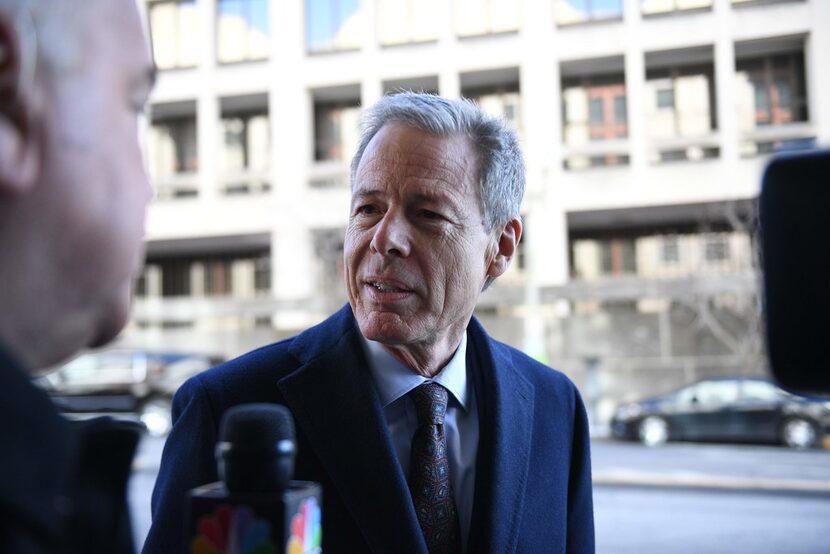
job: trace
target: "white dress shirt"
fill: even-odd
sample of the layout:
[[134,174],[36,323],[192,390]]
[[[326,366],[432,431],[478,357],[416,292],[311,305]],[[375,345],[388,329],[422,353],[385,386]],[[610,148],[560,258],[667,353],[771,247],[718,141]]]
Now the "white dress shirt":
[[366,343],[370,369],[377,387],[394,447],[405,476],[409,476],[411,441],[417,427],[417,417],[414,403],[406,394],[423,383],[433,381],[450,391],[444,429],[447,442],[451,484],[459,518],[462,548],[466,548],[473,506],[475,475],[475,465],[479,436],[479,428],[473,381],[468,375],[466,364],[466,331],[454,355],[445,367],[434,378],[429,379],[415,373],[386,351],[380,343],[364,339]]

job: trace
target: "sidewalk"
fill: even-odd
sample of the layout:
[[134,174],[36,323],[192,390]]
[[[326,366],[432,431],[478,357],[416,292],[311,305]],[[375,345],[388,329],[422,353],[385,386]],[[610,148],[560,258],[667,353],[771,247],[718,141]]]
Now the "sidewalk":
[[780,492],[803,494],[830,494],[830,450],[797,451],[776,447],[720,445],[685,443],[670,443],[661,447],[649,448],[638,444],[595,438],[592,443],[593,482],[595,486],[661,487]]

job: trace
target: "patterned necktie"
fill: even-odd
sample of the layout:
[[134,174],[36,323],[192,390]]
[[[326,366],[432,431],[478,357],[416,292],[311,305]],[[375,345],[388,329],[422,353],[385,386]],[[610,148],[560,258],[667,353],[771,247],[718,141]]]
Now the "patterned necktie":
[[418,427],[412,439],[410,477],[410,490],[415,508],[430,554],[459,553],[461,550],[458,517],[449,478],[449,464],[444,426],[448,397],[447,390],[436,383],[426,383],[409,392],[417,411]]

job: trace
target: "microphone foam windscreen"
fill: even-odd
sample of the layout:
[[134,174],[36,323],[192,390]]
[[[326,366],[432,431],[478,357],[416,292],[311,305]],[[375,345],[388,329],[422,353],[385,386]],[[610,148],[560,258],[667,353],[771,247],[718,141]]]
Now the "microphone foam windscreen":
[[273,449],[276,443],[283,440],[289,440],[293,441],[295,436],[293,420],[289,410],[283,405],[259,403],[253,403],[236,406],[226,411],[222,419],[220,427],[220,440],[244,450],[266,450]]

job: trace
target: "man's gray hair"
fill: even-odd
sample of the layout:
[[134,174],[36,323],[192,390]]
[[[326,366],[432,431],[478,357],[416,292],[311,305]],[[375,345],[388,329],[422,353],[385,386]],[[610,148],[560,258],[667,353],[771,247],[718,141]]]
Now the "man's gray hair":
[[351,178],[353,187],[360,160],[367,146],[378,131],[387,123],[400,122],[436,136],[462,135],[470,139],[479,155],[479,181],[485,228],[489,231],[503,227],[511,220],[520,217],[520,207],[524,192],[525,182],[524,164],[516,133],[500,119],[487,115],[472,101],[465,99],[449,99],[426,93],[402,92],[384,97],[363,114],[361,139],[351,165]]

